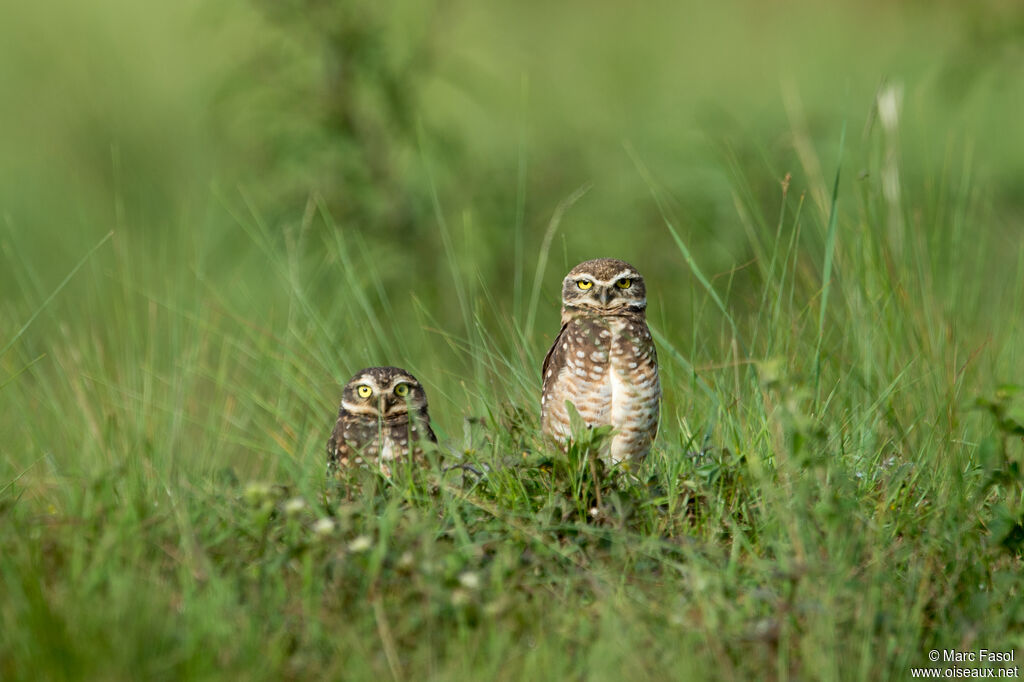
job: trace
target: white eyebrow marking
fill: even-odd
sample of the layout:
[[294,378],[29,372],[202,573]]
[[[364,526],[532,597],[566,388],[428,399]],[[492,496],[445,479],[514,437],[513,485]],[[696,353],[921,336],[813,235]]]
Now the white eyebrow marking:
[[409,385],[410,389],[416,386],[418,384],[411,377],[405,376],[399,376],[390,383],[388,387],[389,390],[393,390],[398,384],[405,383]]
[[380,389],[373,376],[369,374],[364,374],[357,379],[353,380],[352,384],[353,383],[360,385],[364,384],[369,386],[375,391],[379,391]]
[[619,272],[610,279],[605,279],[597,278],[588,273],[581,273],[576,275],[568,276],[563,280],[563,284],[569,282],[589,281],[601,285],[610,285],[624,277],[629,277],[633,279],[641,279],[641,276],[635,270],[627,269]]
[[622,278],[627,276],[635,279],[641,277],[638,273],[631,269],[627,269],[622,271],[621,271],[612,278],[611,282],[617,281]]

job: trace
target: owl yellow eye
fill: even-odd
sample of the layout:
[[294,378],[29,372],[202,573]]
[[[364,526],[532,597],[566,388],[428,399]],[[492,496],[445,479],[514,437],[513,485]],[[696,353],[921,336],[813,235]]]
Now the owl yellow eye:
[[616,281],[616,286],[621,289],[626,289],[630,288],[632,284],[632,280],[629,278],[624,278]]
[[372,390],[370,386],[366,385],[359,385],[356,390],[359,397],[366,398],[372,394]]
[[586,280],[581,280],[577,282],[578,288],[582,290],[587,290],[593,287],[593,282]]
[[401,383],[394,387],[394,394],[400,397],[404,397],[408,395],[409,391],[409,385],[405,383]]

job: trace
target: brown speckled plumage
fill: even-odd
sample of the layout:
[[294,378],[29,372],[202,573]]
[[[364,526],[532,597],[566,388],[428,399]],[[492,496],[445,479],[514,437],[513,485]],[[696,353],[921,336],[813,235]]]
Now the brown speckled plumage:
[[562,299],[562,327],[543,363],[541,419],[544,432],[563,444],[572,436],[565,401],[572,402],[588,427],[611,425],[615,431],[605,456],[613,463],[641,459],[648,453],[657,432],[661,394],[655,346],[646,322],[646,288],[642,278],[635,268],[622,260],[605,258],[583,262],[572,269],[563,280]]
[[422,441],[436,442],[436,437],[430,426],[426,396],[422,385],[407,371],[394,367],[372,367],[357,372],[345,386],[335,425],[327,445],[327,471],[329,476],[335,476],[344,468],[355,465],[370,465],[389,475],[394,463],[409,459],[422,464],[423,454]]

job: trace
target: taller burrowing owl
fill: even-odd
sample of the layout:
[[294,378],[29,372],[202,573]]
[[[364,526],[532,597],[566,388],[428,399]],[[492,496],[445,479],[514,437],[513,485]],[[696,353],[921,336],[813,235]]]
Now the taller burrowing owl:
[[635,268],[620,259],[603,258],[583,262],[571,270],[563,280],[561,329],[543,363],[542,430],[563,445],[571,435],[566,401],[573,403],[586,424],[592,427],[611,425],[614,430],[608,455],[612,463],[646,457],[657,432],[661,394],[655,345],[645,319],[646,293],[644,281]]
[[336,422],[327,445],[328,475],[333,475],[346,466],[368,464],[389,475],[394,461],[410,458],[423,459],[422,441],[436,442],[427,410],[427,399],[423,388],[413,375],[402,369],[394,367],[372,367],[357,372],[345,386]]

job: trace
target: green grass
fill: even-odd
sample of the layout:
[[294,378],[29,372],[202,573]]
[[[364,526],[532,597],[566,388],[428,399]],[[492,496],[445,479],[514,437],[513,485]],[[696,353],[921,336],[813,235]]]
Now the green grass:
[[[1022,91],[1012,76],[1011,10],[879,8],[884,41],[871,32],[877,19],[857,12],[761,17],[793,45],[706,8],[692,27],[667,3],[624,26],[611,4],[597,6],[588,26],[622,40],[602,47],[574,31],[574,15],[528,7],[516,18],[457,3],[437,11],[405,5],[395,19],[356,2],[361,14],[302,14],[300,1],[261,13],[241,1],[203,15],[197,3],[166,14],[160,26],[109,0],[83,26],[92,38],[130,27],[130,41],[73,61],[60,46],[81,46],[51,10],[24,10],[18,32],[10,30],[0,70],[20,97],[0,117],[10,151],[0,168],[0,680],[26,679],[907,679],[931,649],[1024,651],[1024,600],[1019,579],[1024,541],[1024,399],[1024,248],[1013,231],[1021,216],[1011,112]],[[566,454],[546,450],[538,434],[540,361],[558,327],[558,281],[575,262],[603,254],[627,258],[645,274],[665,393],[660,434],[650,457],[628,476],[590,466],[586,437]],[[324,448],[344,381],[363,365],[402,364],[425,384],[440,445],[429,470],[390,481],[356,473],[346,496],[326,495]],[[705,79],[685,57],[718,44],[700,25],[766,49],[765,64],[805,48],[821,59],[778,68],[796,82],[778,87],[725,57]],[[875,105],[880,73],[898,73],[881,95],[905,82],[900,121],[881,121]],[[968,104],[941,107],[943,88],[973,77],[978,83]],[[339,55],[355,68],[347,98],[337,98],[329,66]],[[66,101],[36,100],[32,76],[67,85]],[[504,30],[538,41],[533,52],[505,48]],[[692,100],[672,88],[675,72],[694,78]],[[696,110],[710,98],[729,114],[710,118]],[[861,57],[849,36],[879,41]],[[914,53],[898,36],[930,36]],[[126,98],[119,82],[146,84]],[[670,40],[674,25],[694,42]]]

